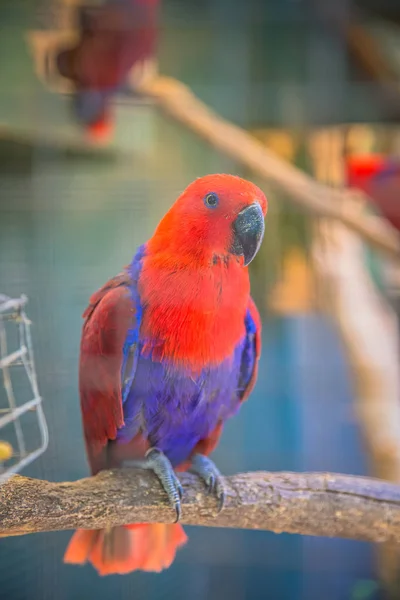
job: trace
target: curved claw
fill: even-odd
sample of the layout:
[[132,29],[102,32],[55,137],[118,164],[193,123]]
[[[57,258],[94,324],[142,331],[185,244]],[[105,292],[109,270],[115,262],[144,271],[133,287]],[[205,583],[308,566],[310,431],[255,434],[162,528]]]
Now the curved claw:
[[225,500],[225,491],[222,480],[220,479],[219,479],[216,484],[215,495],[217,496],[218,502],[218,513],[221,512],[224,506]]
[[177,477],[177,489],[179,496],[180,499],[182,499],[183,495],[183,488],[181,484],[180,483],[179,479]]
[[181,503],[179,502],[175,502],[174,506],[176,513],[176,517],[174,521],[174,523],[178,523],[180,521],[181,515]]
[[192,459],[192,464],[190,470],[193,473],[198,475],[206,484],[208,492],[213,494],[217,497],[218,503],[218,513],[223,509],[225,498],[225,492],[223,478],[217,467],[215,465],[207,456],[200,454],[195,454]]
[[213,493],[215,490],[216,483],[216,479],[214,475],[210,475],[208,485],[208,491],[209,493]]
[[183,489],[179,480],[176,475],[174,470],[170,462],[163,452],[156,448],[150,448],[147,452],[144,459],[125,462],[126,465],[151,470],[155,473],[168,497],[170,503],[176,512],[176,518],[175,522],[179,521],[181,517],[181,499],[183,495]]

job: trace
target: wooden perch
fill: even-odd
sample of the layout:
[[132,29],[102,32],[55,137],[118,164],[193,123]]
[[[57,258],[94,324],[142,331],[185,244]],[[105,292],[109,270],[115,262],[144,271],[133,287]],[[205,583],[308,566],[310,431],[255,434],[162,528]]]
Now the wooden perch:
[[389,223],[378,217],[364,215],[355,217],[355,211],[348,211],[348,204],[356,198],[367,197],[360,193],[349,190],[341,191],[319,183],[299,169],[276,156],[250,134],[239,127],[227,121],[210,109],[192,93],[188,87],[176,80],[164,77],[160,77],[145,81],[140,87],[140,92],[154,100],[162,110],[187,127],[220,151],[247,167],[254,173],[276,186],[302,208],[317,216],[337,219],[356,232],[364,239],[392,256],[400,258],[400,238],[396,231]]
[[[203,485],[195,476],[186,473],[180,476],[185,491],[182,502],[182,524],[269,530],[277,533],[286,532],[317,536],[339,537],[378,542],[400,543],[400,486],[375,479],[325,473],[282,473],[254,472],[225,478],[227,491],[226,506],[220,514],[216,516],[216,500],[207,494]],[[137,522],[173,522],[174,512],[166,503],[165,495],[154,475],[148,472],[126,469],[102,472],[97,476],[73,482],[55,483],[23,477],[16,475],[0,487],[0,536],[20,535],[37,532],[81,528],[92,529]]]

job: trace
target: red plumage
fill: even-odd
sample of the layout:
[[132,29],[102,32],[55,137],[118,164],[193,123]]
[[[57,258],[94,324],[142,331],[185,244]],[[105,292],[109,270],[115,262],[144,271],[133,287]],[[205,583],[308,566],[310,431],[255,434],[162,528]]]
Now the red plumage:
[[[244,254],[233,249],[233,224],[244,208],[257,206],[252,218],[245,226],[250,229],[267,211],[266,199],[258,187],[239,178],[225,175],[214,175],[197,180],[187,188],[161,222],[152,238],[125,271],[108,282],[92,296],[85,312],[81,346],[79,381],[82,414],[87,453],[93,475],[102,469],[120,465],[124,460],[144,457],[151,444],[143,426],[122,443],[118,436],[129,420],[145,419],[145,407],[138,418],[124,395],[124,387],[129,379],[129,360],[149,361],[157,378],[157,365],[168,365],[161,381],[162,388],[151,391],[150,383],[144,403],[151,403],[163,393],[163,388],[181,390],[186,383],[196,396],[203,385],[203,372],[227,389],[227,397],[215,386],[204,401],[204,410],[221,396],[228,407],[216,408],[215,419],[204,435],[193,437],[194,441],[182,460],[176,461],[175,470],[180,471],[189,469],[193,455],[208,456],[218,444],[226,416],[248,397],[255,384],[261,347],[261,324],[258,312],[250,294],[248,271],[244,264]],[[76,532],[65,554],[65,562],[80,564],[90,560],[100,574],[126,573],[136,569],[158,571],[170,565],[178,548],[187,540],[180,525],[153,525],[120,527],[105,531]],[[172,428],[177,426],[176,443],[187,436],[183,414],[190,423],[188,408],[182,407],[182,414],[165,414]],[[218,208],[211,210],[203,200],[210,191],[219,199]],[[236,349],[240,349],[238,372],[234,372]],[[160,406],[149,413],[156,416],[164,407]],[[171,392],[166,391],[165,403],[171,402]],[[131,271],[136,260],[140,271]],[[183,391],[182,402],[187,402],[187,391]],[[178,388],[174,388],[174,378],[179,380]],[[137,337],[128,338],[132,331]],[[251,252],[257,252],[257,243]],[[198,426],[203,427],[201,417]]]
[[348,185],[362,190],[369,196],[382,214],[397,230],[400,230],[400,209],[399,204],[400,182],[400,161],[395,157],[390,157],[379,154],[352,155],[346,159],[347,177]]
[[123,426],[124,420],[121,398],[121,370],[123,358],[123,347],[127,330],[133,323],[135,317],[126,284],[129,280],[128,275],[124,273],[111,280],[92,296],[88,307],[83,314],[85,321],[83,329],[80,354],[79,385],[82,414],[87,452],[93,475],[106,464],[99,454],[108,441],[116,439],[117,429]]

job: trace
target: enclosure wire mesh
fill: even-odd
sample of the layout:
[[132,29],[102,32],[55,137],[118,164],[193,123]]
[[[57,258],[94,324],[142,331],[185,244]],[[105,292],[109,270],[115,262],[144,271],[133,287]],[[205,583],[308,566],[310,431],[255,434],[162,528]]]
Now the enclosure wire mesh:
[[[37,383],[30,329],[30,322],[26,315],[24,308],[28,300],[25,295],[14,299],[0,293],[0,368],[8,406],[0,409],[0,444],[6,444],[2,440],[2,432],[7,425],[11,425],[14,429],[18,449],[12,448],[12,455],[5,460],[0,456],[0,485],[13,474],[20,471],[44,452],[48,445],[48,430]],[[26,444],[20,418],[29,411],[35,411],[38,423],[40,435],[40,446],[28,452]],[[23,403],[18,403],[14,390],[11,375],[11,370],[22,366],[28,378],[32,395],[31,399]],[[7,327],[17,327],[18,348],[12,351],[8,351]]]

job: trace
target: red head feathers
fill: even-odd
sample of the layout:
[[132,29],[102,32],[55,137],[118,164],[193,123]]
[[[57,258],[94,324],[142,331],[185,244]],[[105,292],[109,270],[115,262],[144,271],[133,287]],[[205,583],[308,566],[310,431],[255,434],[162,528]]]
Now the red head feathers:
[[189,258],[197,263],[211,263],[215,257],[227,258],[228,256],[243,257],[243,262],[247,265],[256,253],[262,240],[264,229],[263,218],[267,211],[267,202],[264,194],[256,185],[239,177],[225,174],[217,174],[199,178],[187,187],[160,223],[148,245],[149,251],[167,251],[178,255],[182,258]]
[[[267,202],[263,193],[257,186],[236,176],[222,174],[206,176],[198,179],[188,186],[162,220],[147,245],[139,286],[142,303],[147,306],[141,330],[152,342],[148,349],[156,359],[170,359],[195,371],[201,370],[204,366],[216,364],[232,356],[235,347],[244,334],[244,318],[249,302],[250,290],[247,266],[259,249],[264,232],[264,219],[267,209]],[[186,327],[177,327],[184,322]]]

